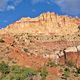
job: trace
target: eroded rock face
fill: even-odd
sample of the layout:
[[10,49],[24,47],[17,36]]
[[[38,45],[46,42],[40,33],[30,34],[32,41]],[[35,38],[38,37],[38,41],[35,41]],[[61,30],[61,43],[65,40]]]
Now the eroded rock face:
[[56,14],[52,12],[53,13],[48,12],[46,13],[44,13],[39,16],[40,17],[32,18],[21,18],[21,20],[17,21],[13,24],[10,25],[5,28],[3,32],[7,33],[6,32],[10,33],[8,32],[13,33],[24,33],[22,32],[31,33],[38,34],[42,33],[47,34],[51,33],[54,34],[61,35],[65,34],[63,35],[69,34],[73,34],[77,32],[78,32],[79,28],[78,28],[80,20],[80,19],[78,19],[66,16],[59,16]]

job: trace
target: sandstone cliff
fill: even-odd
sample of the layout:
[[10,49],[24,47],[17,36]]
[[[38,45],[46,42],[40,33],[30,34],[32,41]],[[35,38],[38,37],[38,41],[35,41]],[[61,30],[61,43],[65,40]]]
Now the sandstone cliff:
[[77,33],[79,30],[79,28],[78,28],[80,24],[80,19],[78,18],[74,18],[66,16],[60,16],[52,12],[51,13],[50,12],[44,13],[39,16],[40,17],[32,18],[22,18],[18,21],[17,21],[14,23],[8,26],[4,29],[0,31],[1,33],[5,33],[3,32],[7,33],[11,32],[9,33],[25,33],[23,32],[27,33],[31,33],[38,34],[40,33],[49,34],[64,35],[62,34],[67,35],[67,34],[71,35]]

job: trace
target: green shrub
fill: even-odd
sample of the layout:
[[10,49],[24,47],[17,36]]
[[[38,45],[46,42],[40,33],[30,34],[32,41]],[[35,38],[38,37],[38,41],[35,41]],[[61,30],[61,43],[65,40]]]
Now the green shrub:
[[68,76],[69,78],[70,72],[69,68],[64,68],[63,73],[61,77],[62,79],[67,80]]
[[8,64],[6,64],[3,62],[1,63],[0,64],[0,72],[4,73],[5,74],[9,73],[10,71],[10,66],[9,68]]
[[29,78],[31,78],[37,74],[37,71],[31,68],[27,68],[23,67],[25,68],[21,68],[18,66],[14,66],[11,70],[11,71],[13,74],[14,79],[18,80],[18,79],[22,80],[26,79],[29,80]]
[[64,71],[64,76],[65,78],[69,77],[70,72],[69,68],[65,68]]
[[40,76],[42,77],[42,80],[45,80],[48,74],[48,72],[46,68],[44,67],[42,68],[41,68],[39,72],[40,72]]
[[22,70],[22,76],[29,77],[29,76],[33,76],[37,74],[37,71],[31,68],[25,68],[23,69]]
[[22,67],[16,66],[18,65],[10,66],[9,66],[3,62],[4,63],[0,63],[0,71],[1,71],[3,75],[1,75],[0,80],[33,80],[34,76],[37,76],[38,73],[39,72],[31,68]]
[[19,66],[15,65],[16,66],[11,66],[11,72],[17,74],[21,72],[21,70]]

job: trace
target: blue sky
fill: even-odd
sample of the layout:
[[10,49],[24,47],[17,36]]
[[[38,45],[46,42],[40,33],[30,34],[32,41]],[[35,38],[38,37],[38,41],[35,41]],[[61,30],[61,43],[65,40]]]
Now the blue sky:
[[80,17],[80,0],[0,0],[0,28],[6,27],[8,25],[16,21],[17,20],[18,20],[23,17],[35,17],[40,15],[41,13],[50,11],[51,12],[55,12],[60,15],[67,15],[76,17],[76,16]]

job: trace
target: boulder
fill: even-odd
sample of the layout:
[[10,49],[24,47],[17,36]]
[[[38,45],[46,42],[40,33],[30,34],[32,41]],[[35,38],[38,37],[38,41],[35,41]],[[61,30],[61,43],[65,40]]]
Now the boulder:
[[64,55],[63,51],[60,51],[59,55],[60,57]]
[[75,47],[69,47],[65,49],[65,52],[77,52],[77,48]]
[[80,51],[80,45],[78,45],[77,48],[78,51]]

